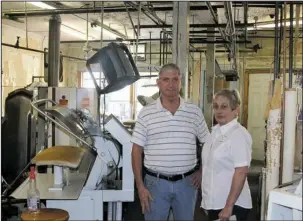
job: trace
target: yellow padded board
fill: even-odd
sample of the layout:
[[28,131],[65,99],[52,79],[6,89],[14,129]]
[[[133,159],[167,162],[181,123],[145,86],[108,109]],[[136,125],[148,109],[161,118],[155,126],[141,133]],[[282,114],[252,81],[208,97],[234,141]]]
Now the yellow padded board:
[[72,168],[77,168],[79,165],[83,157],[86,150],[85,148],[70,146],[54,146],[48,148],[44,150],[38,154],[32,159],[32,163],[38,165],[51,165],[67,167]]

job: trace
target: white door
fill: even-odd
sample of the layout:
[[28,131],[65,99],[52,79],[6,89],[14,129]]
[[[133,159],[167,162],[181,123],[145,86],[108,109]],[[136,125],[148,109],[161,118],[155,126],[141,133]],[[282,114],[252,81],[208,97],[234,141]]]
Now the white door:
[[268,74],[250,74],[249,77],[248,112],[248,121],[247,126],[253,140],[253,145],[252,158],[258,160],[264,160],[264,142],[266,130],[265,128],[266,124],[265,125],[264,115],[266,107],[267,101],[268,95],[267,97],[269,86],[269,81],[272,75]]
[[[249,82],[248,115],[248,122],[247,124],[248,130],[252,136],[253,142],[253,150],[252,155],[253,159],[260,160],[264,160],[264,142],[266,130],[265,128],[266,124],[265,125],[264,115],[267,103],[269,86],[269,81],[273,78],[273,74],[249,74]],[[298,103],[302,106],[302,90],[298,90]],[[293,87],[299,87],[295,84],[296,78],[294,75],[293,80]],[[286,87],[288,87],[288,80],[289,76],[287,72],[286,77],[286,83],[287,81]]]

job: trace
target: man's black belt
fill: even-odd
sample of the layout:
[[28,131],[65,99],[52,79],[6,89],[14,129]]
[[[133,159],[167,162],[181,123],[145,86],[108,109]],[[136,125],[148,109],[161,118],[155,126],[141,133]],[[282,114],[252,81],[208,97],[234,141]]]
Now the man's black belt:
[[192,174],[198,169],[195,168],[183,174],[173,175],[165,175],[153,172],[149,171],[151,170],[146,169],[146,174],[156,177],[170,181],[177,181],[183,179],[183,178]]

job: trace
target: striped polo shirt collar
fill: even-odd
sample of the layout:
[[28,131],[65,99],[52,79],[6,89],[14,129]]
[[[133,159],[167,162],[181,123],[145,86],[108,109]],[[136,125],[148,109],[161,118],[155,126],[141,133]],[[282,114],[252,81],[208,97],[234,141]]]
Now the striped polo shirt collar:
[[[166,110],[163,106],[161,102],[160,96],[156,101],[156,106],[158,110],[166,111]],[[177,109],[181,109],[185,107],[185,103],[183,98],[179,96],[180,102],[179,108]]]

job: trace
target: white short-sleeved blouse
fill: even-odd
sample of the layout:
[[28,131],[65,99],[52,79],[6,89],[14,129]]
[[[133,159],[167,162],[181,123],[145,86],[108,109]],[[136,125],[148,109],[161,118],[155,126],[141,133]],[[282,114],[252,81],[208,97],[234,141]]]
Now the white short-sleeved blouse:
[[[237,119],[234,120],[225,125],[221,126],[217,125],[213,127],[211,133],[207,138],[202,151],[202,170],[203,168],[202,177],[202,200],[201,207],[207,210],[215,210],[224,208],[230,191],[234,172],[236,167],[250,166],[252,147],[252,140],[251,136],[246,129],[237,122]],[[235,204],[244,208],[252,209],[252,203],[250,190],[246,179],[242,191]]]

